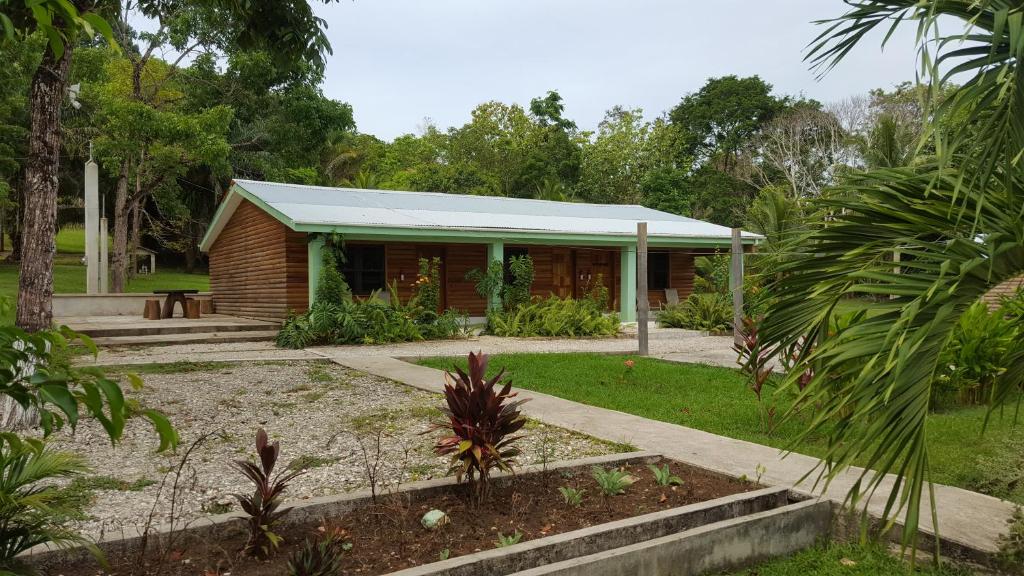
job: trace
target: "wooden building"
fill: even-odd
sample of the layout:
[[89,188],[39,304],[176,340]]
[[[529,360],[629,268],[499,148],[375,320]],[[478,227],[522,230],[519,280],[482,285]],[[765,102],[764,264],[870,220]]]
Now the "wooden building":
[[[665,301],[667,291],[674,290],[682,300],[693,290],[694,256],[729,250],[731,230],[714,224],[632,205],[601,205],[432,193],[344,189],[236,180],[228,191],[200,247],[209,254],[211,289],[218,313],[265,319],[283,319],[291,312],[305,311],[315,293],[325,235],[338,234],[345,240],[346,262],[340,267],[355,295],[366,296],[396,284],[401,299],[411,297],[420,259],[437,257],[441,260],[442,307],[482,317],[488,304],[466,277],[472,269],[485,269],[490,259],[506,262],[510,256],[528,254],[535,264],[534,296],[579,297],[598,281],[609,290],[613,306],[625,321],[635,321],[636,281],[636,223],[649,223],[648,296],[653,308]],[[758,237],[744,233],[744,242],[751,245]]]

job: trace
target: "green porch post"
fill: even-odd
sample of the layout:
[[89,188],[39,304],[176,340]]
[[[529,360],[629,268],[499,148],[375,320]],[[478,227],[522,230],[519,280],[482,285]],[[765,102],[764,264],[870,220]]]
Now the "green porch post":
[[635,322],[637,309],[637,256],[635,244],[621,247],[620,264],[620,279],[621,284],[620,295],[620,321],[625,322]]
[[325,244],[324,236],[318,235],[308,242],[307,255],[308,253],[308,306],[312,306],[315,301],[322,264],[322,251]]
[[[501,241],[494,241],[488,245],[487,255],[489,268],[491,262],[497,262],[504,265],[504,243]],[[500,293],[496,290],[491,296],[488,306],[488,310],[500,310],[502,306]]]

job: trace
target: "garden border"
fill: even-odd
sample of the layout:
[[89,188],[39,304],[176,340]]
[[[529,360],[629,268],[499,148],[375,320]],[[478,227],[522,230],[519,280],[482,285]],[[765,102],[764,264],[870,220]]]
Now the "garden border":
[[[557,563],[666,537],[711,523],[715,524],[789,506],[792,502],[802,500],[785,487],[758,489],[725,497],[624,519],[537,539],[503,548],[484,551],[394,572],[395,576],[467,576],[507,574],[527,568]],[[176,529],[169,525],[154,527],[148,535],[138,533],[116,538],[107,536],[96,543],[97,547],[110,557],[130,557],[138,554],[143,544],[156,550],[172,541],[175,549],[188,546],[189,542],[217,538],[246,538],[248,527],[242,514],[233,512],[199,519]],[[291,512],[282,519],[282,524],[291,525],[313,522],[371,504],[372,497],[368,489],[352,493],[314,498],[294,503]],[[645,463],[663,456],[652,452],[629,452],[523,467],[518,474],[552,472],[560,469],[601,465]],[[29,551],[22,557],[38,568],[55,568],[92,559],[89,550],[83,547],[55,551],[44,546]],[[429,496],[457,484],[455,478],[445,477],[406,484],[393,493]],[[819,536],[827,535],[831,520],[831,508],[824,502],[829,518]],[[510,474],[496,474],[494,480],[508,479]]]

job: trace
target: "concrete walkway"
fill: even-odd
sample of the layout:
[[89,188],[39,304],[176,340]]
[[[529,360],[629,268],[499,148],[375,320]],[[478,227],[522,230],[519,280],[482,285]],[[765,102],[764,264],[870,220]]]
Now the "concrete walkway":
[[[539,353],[587,352],[594,353],[636,353],[636,340],[630,337],[597,339],[502,338],[491,336],[480,336],[465,340],[431,341],[372,346],[346,346],[316,347],[305,350],[288,350],[275,347],[272,342],[197,344],[186,344],[140,347],[103,348],[95,360],[91,357],[81,357],[78,363],[84,365],[110,365],[123,364],[219,361],[282,360],[307,360],[325,357],[338,358],[355,358],[369,356],[395,358],[419,358],[441,356],[463,356],[470,350],[481,350],[489,354],[532,352]],[[699,332],[675,329],[653,329],[650,334],[651,356],[679,362],[702,363],[736,368],[736,354],[731,349],[732,337],[702,336]]]
[[[734,476],[757,477],[759,466],[763,469],[762,482],[776,486],[794,486],[798,492],[813,494],[812,482],[798,484],[801,478],[820,461],[815,458],[793,453],[783,459],[777,449],[624,413],[585,405],[540,393],[522,390],[519,396],[532,399],[522,407],[525,414],[545,422],[611,441],[623,442],[704,468]],[[1006,521],[1013,512],[1012,504],[989,496],[949,486],[935,485],[941,533],[944,540],[986,553],[996,552],[998,536],[1006,530]],[[443,372],[376,354],[347,354],[335,348],[315,351],[342,365],[429,391],[443,392]],[[862,469],[854,469],[834,481],[824,496],[838,503],[842,502]],[[880,514],[893,480],[889,477],[868,509],[876,515]],[[934,533],[930,515],[922,518],[923,531]],[[460,350],[464,353],[464,342]]]

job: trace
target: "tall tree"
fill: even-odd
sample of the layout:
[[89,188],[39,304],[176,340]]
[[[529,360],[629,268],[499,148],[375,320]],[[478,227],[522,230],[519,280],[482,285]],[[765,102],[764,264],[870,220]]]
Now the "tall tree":
[[745,151],[764,125],[786,106],[786,100],[772,96],[772,86],[757,76],[742,78],[732,75],[709,79],[698,92],[687,95],[668,115],[678,132],[679,154],[681,159],[699,166],[711,162],[717,162],[723,172],[729,173],[736,167]]
[[[60,116],[74,47],[84,37],[91,37],[98,33],[112,41],[113,32],[106,20],[94,11],[98,8],[113,9],[108,3],[89,0],[13,0],[0,6],[0,24],[6,38],[23,37],[38,31],[48,39],[48,47],[33,77],[29,103],[31,129],[22,191],[25,198],[22,223],[22,252],[16,324],[32,332],[49,327],[52,321],[53,262],[55,250],[56,207],[60,153]],[[220,14],[223,32],[233,44],[249,47],[272,47],[275,60],[283,65],[301,61],[322,67],[324,53],[330,50],[324,31],[325,22],[314,15],[308,0],[285,0],[274,2],[241,2],[237,0],[202,0],[196,3]],[[190,3],[142,0],[138,4],[144,12],[155,13],[172,5],[183,6]]]
[[580,180],[576,192],[577,196],[589,202],[610,203],[642,203],[643,197],[641,186],[649,171],[658,164],[659,159],[656,153],[657,133],[667,128],[661,119],[654,123],[644,121],[642,109],[627,109],[617,106],[607,111],[592,142],[584,146]]

